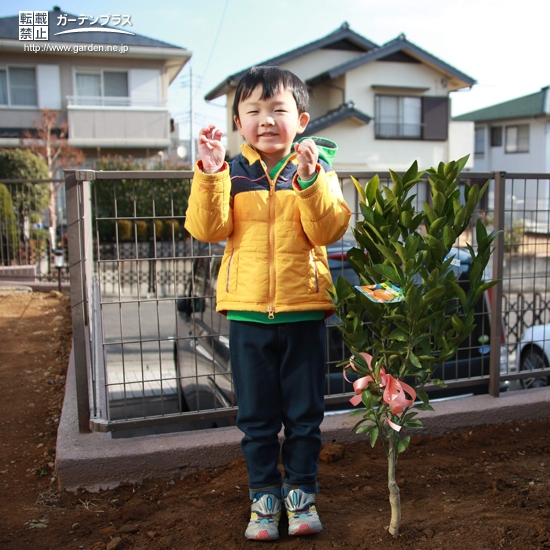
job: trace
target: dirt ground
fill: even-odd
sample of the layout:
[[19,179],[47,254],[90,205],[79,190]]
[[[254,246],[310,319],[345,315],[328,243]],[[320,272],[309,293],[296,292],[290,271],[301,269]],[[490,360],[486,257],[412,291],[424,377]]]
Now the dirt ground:
[[550,547],[550,421],[502,425],[461,431],[438,438],[417,435],[397,466],[402,500],[402,530],[395,538],[385,530],[389,520],[386,460],[380,447],[372,449],[365,443],[346,446],[328,445],[323,450],[319,476],[321,491],[317,500],[324,531],[311,537],[288,537],[283,519],[280,541],[272,543],[246,541],[243,535],[249,514],[246,468],[241,458],[222,468],[171,479],[161,478],[96,494],[82,492],[75,494],[59,491],[54,467],[56,430],[59,420],[71,334],[69,300],[54,293],[0,295],[0,385],[3,394],[0,403],[0,548],[7,550],[36,549],[237,549],[268,545],[274,548],[302,549],[465,549],[542,549]]

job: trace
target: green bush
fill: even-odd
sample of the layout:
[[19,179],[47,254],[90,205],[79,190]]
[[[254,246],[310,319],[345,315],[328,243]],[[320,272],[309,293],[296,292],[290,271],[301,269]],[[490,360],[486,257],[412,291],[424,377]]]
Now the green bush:
[[0,252],[0,260],[6,262],[14,258],[18,243],[18,227],[11,196],[6,186],[0,183],[0,244],[2,248]]
[[[0,178],[29,180],[36,179],[45,179],[49,178],[47,165],[44,160],[28,150],[20,149],[4,149],[0,151]],[[19,184],[10,185],[13,203],[17,211],[28,213],[42,211],[49,203],[49,183],[40,184],[23,183]]]

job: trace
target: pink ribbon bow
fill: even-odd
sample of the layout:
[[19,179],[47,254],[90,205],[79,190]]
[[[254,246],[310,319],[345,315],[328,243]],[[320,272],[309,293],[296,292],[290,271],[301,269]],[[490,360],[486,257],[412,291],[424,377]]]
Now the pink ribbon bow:
[[[384,387],[382,402],[389,406],[392,414],[400,414],[404,408],[413,404],[416,398],[416,392],[412,387],[405,383],[396,379],[393,375],[387,374],[384,367],[380,367],[379,383],[379,387]],[[374,372],[371,366],[372,356],[363,352],[360,354],[363,356],[372,375],[367,375],[357,380],[352,384],[356,395],[349,400],[356,407],[362,400],[362,390],[372,382],[377,382],[374,378]],[[388,423],[395,431],[400,431],[401,427],[387,418]],[[354,370],[356,369],[352,362],[348,365]],[[344,378],[349,381],[344,370]],[[406,398],[406,394],[410,395],[411,399]]]

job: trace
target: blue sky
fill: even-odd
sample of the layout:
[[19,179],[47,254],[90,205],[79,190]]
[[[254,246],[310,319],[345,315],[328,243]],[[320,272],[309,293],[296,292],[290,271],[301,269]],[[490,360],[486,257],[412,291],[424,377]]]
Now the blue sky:
[[[166,0],[162,2],[110,2],[105,0],[56,2],[52,0],[3,0],[0,4],[0,17],[14,15],[20,10],[51,10],[54,4],[60,6],[63,12],[94,15],[115,14],[130,15],[134,32],[190,49],[193,53],[192,64],[194,84],[195,129],[208,122],[225,127],[225,112],[221,106],[206,105],[202,97],[230,74],[326,35],[348,20],[352,29],[380,45],[404,32],[409,40],[477,80],[478,84],[470,90],[452,94],[452,114],[456,115],[537,91],[550,83],[550,72],[547,19],[539,0],[455,0],[446,2],[441,0],[271,0]],[[170,87],[170,108],[180,125],[183,138],[189,133],[189,63]]]

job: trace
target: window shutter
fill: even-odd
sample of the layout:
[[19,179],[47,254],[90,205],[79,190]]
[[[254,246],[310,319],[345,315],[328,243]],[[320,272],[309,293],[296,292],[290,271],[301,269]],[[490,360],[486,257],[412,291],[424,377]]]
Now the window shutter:
[[433,97],[425,96],[423,99],[423,121],[424,125],[423,138],[426,140],[448,140],[449,111],[449,101],[448,97]]

